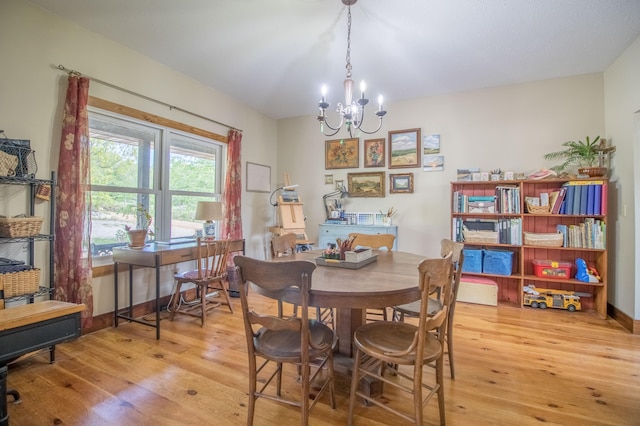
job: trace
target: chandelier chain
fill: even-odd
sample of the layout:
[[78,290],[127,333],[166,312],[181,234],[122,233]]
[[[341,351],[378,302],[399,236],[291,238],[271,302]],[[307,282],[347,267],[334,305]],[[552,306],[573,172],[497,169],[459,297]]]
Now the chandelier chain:
[[351,71],[352,67],[350,62],[351,40],[351,21],[352,23],[351,14],[351,10],[349,5],[348,7],[348,11],[347,38],[347,43],[346,60],[347,78],[351,78]]

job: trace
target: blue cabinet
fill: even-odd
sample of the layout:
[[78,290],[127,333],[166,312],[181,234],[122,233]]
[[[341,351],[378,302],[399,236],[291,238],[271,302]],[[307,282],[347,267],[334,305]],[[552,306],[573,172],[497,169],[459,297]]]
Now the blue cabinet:
[[350,233],[377,234],[393,234],[396,238],[394,242],[393,249],[395,251],[397,250],[398,236],[398,231],[397,226],[369,225],[353,225],[325,224],[324,223],[319,225],[319,232],[317,249],[326,249],[329,244],[335,244],[337,238],[346,239]]

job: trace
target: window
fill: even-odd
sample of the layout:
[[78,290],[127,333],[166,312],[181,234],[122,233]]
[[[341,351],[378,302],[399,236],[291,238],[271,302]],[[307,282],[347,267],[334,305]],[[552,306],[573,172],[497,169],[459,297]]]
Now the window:
[[111,255],[111,248],[128,242],[124,226],[138,227],[136,212],[139,206],[149,212],[153,218],[151,229],[156,240],[168,240],[172,238],[194,237],[203,225],[193,219],[198,200],[221,200],[224,144],[195,135],[126,117],[118,116],[95,109],[89,109],[91,172],[92,221],[90,233],[93,256]]

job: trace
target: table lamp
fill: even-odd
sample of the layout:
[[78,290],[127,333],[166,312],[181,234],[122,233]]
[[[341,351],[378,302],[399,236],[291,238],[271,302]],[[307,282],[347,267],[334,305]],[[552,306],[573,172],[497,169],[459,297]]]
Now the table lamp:
[[195,220],[204,220],[203,227],[203,236],[206,237],[215,238],[216,234],[216,225],[215,221],[223,219],[222,208],[222,202],[212,201],[198,201],[195,214]]

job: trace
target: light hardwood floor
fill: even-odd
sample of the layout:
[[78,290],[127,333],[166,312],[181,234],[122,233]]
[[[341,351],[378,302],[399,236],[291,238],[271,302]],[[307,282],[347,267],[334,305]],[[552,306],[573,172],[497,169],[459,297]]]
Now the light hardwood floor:
[[[9,368],[8,386],[19,390],[23,400],[21,404],[9,404],[10,425],[246,425],[247,359],[239,299],[233,299],[237,307],[235,315],[224,309],[214,310],[203,329],[196,318],[178,316],[174,322],[163,319],[161,340],[155,341],[155,330],[138,324],[126,323],[86,335],[75,341],[57,346],[56,364],[47,364],[48,357],[43,353],[20,360]],[[588,313],[484,306],[458,303],[455,317],[456,379],[452,381],[445,367],[446,422],[450,425],[640,425],[640,336],[631,335],[612,320],[600,320]],[[348,404],[348,377],[337,382],[337,409],[331,410],[326,399],[320,401],[311,414],[311,425],[346,424]],[[299,409],[260,399],[257,403],[255,425],[299,425]],[[355,425],[399,425],[400,419],[375,407],[367,407],[357,402]],[[425,407],[426,424],[437,424],[437,402],[433,400]],[[276,311],[275,303],[252,293],[250,303]],[[296,394],[295,371],[290,370],[284,386],[288,393]],[[384,396],[390,404],[407,396],[392,393]],[[434,372],[427,368],[427,376]]]

